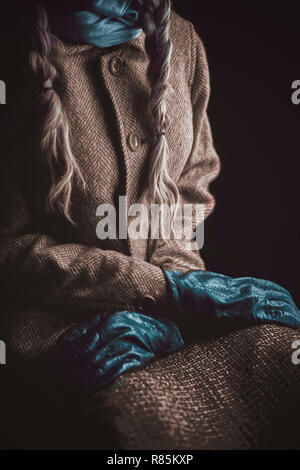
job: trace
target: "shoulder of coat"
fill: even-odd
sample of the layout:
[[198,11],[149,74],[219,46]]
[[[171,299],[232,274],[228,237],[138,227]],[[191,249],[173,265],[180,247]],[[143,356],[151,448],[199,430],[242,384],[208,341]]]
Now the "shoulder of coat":
[[170,37],[173,44],[180,44],[183,49],[191,47],[194,39],[193,37],[195,33],[195,31],[192,23],[182,17],[174,11],[172,11],[170,22]]
[[194,72],[197,54],[197,49],[202,42],[192,23],[178,15],[176,12],[172,11],[170,25],[170,37],[172,44],[173,67],[177,64],[185,64],[186,68],[186,74],[188,74],[191,83]]

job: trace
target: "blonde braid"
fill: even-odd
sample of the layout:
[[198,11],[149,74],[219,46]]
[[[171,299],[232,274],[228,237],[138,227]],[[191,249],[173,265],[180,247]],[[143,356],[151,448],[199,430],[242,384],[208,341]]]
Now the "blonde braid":
[[169,149],[166,136],[167,124],[167,112],[165,100],[168,90],[168,81],[170,73],[170,65],[172,50],[172,46],[169,37],[169,29],[171,10],[171,0],[144,0],[142,11],[142,19],[143,27],[146,37],[145,48],[150,59],[149,72],[151,79],[152,94],[151,95],[151,104],[154,121],[155,136],[155,140],[150,152],[149,159],[150,170],[149,179],[150,183],[144,194],[144,202],[150,201],[162,205],[166,204],[173,206],[177,209],[179,206],[179,194],[178,189],[170,177],[168,169]]
[[[79,167],[73,155],[70,144],[70,133],[67,117],[59,97],[52,87],[57,71],[50,61],[54,46],[59,47],[60,41],[51,34],[47,12],[40,4],[37,8],[36,33],[36,44],[30,55],[30,62],[33,70],[40,79],[42,90],[38,98],[41,127],[41,150],[48,164],[51,176],[51,186],[47,200],[48,211],[61,213],[73,224],[70,212],[70,204],[73,178],[77,177],[84,184],[83,178]],[[172,47],[169,37],[169,28],[171,9],[171,0],[144,0],[142,10],[142,18],[143,28],[146,35],[146,49],[150,59],[149,69],[152,89],[151,102],[155,133],[155,140],[149,156],[149,175],[150,185],[145,189],[142,199],[144,203],[149,206],[149,201],[162,205],[162,212],[165,204],[178,208],[180,199],[177,187],[171,179],[168,169],[169,149],[166,137],[167,123],[167,113],[165,99],[167,94]],[[175,211],[172,215],[172,224],[174,217]],[[63,174],[59,175],[63,168]]]
[[43,6],[37,5],[37,16],[35,24],[35,35],[34,48],[30,54],[30,63],[32,68],[40,82],[41,91],[37,99],[41,135],[40,140],[40,146],[42,154],[48,165],[51,176],[51,186],[46,203],[47,209],[51,212],[58,212],[64,215],[72,224],[74,223],[70,214],[70,204],[73,180],[76,176],[84,185],[84,180],[79,167],[73,155],[70,144],[70,132],[67,117],[58,94],[54,90],[53,85],[57,72],[51,61],[51,56],[55,46],[59,47],[60,41],[51,34],[49,24],[47,12]]

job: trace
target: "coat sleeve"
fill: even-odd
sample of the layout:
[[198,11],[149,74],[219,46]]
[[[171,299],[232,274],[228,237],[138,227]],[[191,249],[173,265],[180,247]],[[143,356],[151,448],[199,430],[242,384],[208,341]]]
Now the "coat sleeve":
[[[192,41],[192,60],[193,68],[191,82],[191,97],[193,109],[193,116],[194,138],[192,150],[187,162],[178,181],[178,187],[182,204],[190,204],[195,208],[198,204],[203,206],[202,222],[210,215],[215,205],[215,200],[209,189],[209,185],[218,175],[220,171],[220,162],[214,147],[210,125],[207,113],[207,109],[210,91],[210,82],[208,66],[205,50],[203,45],[193,26],[190,24]],[[150,262],[165,269],[185,272],[190,270],[205,269],[205,264],[201,257],[199,250],[188,249],[184,238],[180,240],[156,241],[150,257]],[[193,218],[193,228],[197,227],[196,218]]]
[[0,222],[0,267],[1,289],[10,305],[18,302],[23,308],[38,308],[76,313],[83,318],[91,312],[112,311],[123,309],[136,309],[146,296],[152,296],[158,301],[166,297],[166,281],[161,268],[115,251],[103,250],[96,247],[90,247],[77,243],[60,243],[47,234],[36,231],[33,217],[17,184],[9,174],[2,171],[0,190],[1,199]]

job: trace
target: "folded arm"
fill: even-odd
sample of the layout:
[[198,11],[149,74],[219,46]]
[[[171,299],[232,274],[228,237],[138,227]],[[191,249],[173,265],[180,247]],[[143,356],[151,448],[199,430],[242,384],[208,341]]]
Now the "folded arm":
[[139,305],[148,294],[158,300],[163,299],[166,294],[166,283],[164,275],[161,269],[148,263],[115,251],[102,249],[77,243],[60,243],[48,234],[38,232],[33,227],[33,222],[31,214],[20,191],[14,181],[6,175],[1,184],[1,198],[4,203],[1,207],[0,222],[0,262],[1,284],[6,297],[13,302],[19,302],[24,307],[48,308],[52,307],[61,308],[80,313],[84,316],[90,311],[115,311],[119,309],[137,309]]

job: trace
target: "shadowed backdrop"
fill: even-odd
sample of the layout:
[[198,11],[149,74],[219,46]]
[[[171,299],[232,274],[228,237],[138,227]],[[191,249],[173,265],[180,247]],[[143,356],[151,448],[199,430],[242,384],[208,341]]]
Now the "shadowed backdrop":
[[205,230],[206,241],[202,252],[208,269],[234,276],[250,275],[270,279],[281,284],[292,292],[296,301],[300,306],[300,225],[299,216],[300,138],[300,105],[296,106],[291,102],[292,82],[300,79],[300,4],[295,1],[271,1],[211,0],[207,2],[174,0],[175,10],[193,22],[206,47],[210,67],[212,90],[209,112],[216,147],[222,161],[222,171],[217,181],[211,185],[217,202],[215,211],[206,223]]

